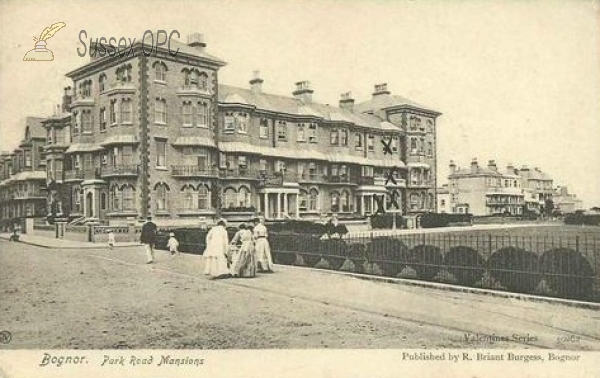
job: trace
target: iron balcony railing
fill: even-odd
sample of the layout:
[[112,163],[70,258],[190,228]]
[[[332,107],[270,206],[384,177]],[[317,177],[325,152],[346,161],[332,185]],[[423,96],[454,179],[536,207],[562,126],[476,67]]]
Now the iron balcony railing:
[[197,177],[218,176],[218,169],[211,167],[206,167],[190,165],[178,165],[176,166],[171,166],[171,172],[172,176],[177,177]]
[[71,181],[91,179],[99,179],[101,175],[100,176],[100,171],[99,167],[94,169],[84,169],[68,170],[64,171],[64,177],[65,181]]
[[48,196],[42,191],[26,191],[24,192],[18,192],[14,193],[14,199],[18,200],[31,199],[44,199]]
[[102,168],[101,173],[101,177],[122,176],[137,176],[139,172],[139,167],[136,165],[116,165],[112,166],[106,166]]

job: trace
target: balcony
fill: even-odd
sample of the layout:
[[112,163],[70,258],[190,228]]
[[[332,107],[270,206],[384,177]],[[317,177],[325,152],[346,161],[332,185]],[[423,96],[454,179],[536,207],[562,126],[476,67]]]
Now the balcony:
[[100,169],[91,169],[87,170],[77,169],[75,170],[66,170],[64,173],[64,182],[75,181],[79,181],[96,179],[100,179]]
[[17,192],[13,194],[14,199],[17,200],[38,199],[46,199],[47,196],[45,192],[39,191],[27,191],[23,192]]
[[210,92],[206,89],[202,89],[199,85],[184,85],[177,89],[177,95],[197,95],[210,96]]
[[171,166],[171,175],[175,177],[187,178],[194,177],[217,177],[219,174],[217,168],[189,165],[184,165],[180,166]]
[[[326,182],[329,183],[349,183],[354,184],[353,178],[352,176],[345,174],[347,175],[334,175],[324,176]],[[355,181],[357,179],[355,178],[354,178]]]
[[[433,186],[433,181],[431,180],[414,180],[410,182],[410,187],[413,188],[428,188]],[[397,180],[399,184],[400,181],[401,180]]]
[[297,177],[299,183],[321,183],[325,182],[325,177],[321,174],[304,172],[302,175],[298,175],[298,179]]
[[106,166],[102,168],[101,175],[103,177],[118,177],[137,176],[139,172],[139,167],[136,165],[116,165],[112,166]]
[[219,177],[222,179],[240,179],[259,180],[260,176],[259,171],[247,169],[221,169],[219,172]]

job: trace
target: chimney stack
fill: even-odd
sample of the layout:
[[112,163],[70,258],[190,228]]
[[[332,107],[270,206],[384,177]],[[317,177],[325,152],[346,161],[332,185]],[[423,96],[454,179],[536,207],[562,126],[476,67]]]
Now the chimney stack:
[[457,167],[453,160],[450,160],[449,169],[450,167],[450,173],[452,174],[456,173]]
[[193,47],[197,49],[202,52],[203,52],[206,46],[206,43],[204,42],[204,38],[203,34],[199,33],[193,33],[189,35],[188,36],[188,46]]
[[472,159],[471,165],[471,169],[472,173],[476,173],[477,172],[479,167],[478,166],[478,162],[476,157]]
[[497,166],[495,162],[495,160],[489,160],[488,165],[488,169],[495,171],[497,171]]
[[339,107],[343,109],[349,110],[353,110],[354,104],[354,100],[351,95],[351,92],[346,92],[341,95],[341,98],[339,102]]
[[509,172],[507,173],[514,173],[515,169],[514,165],[512,163],[508,163],[507,168],[506,166],[506,170]]
[[311,103],[312,101],[312,93],[314,92],[310,87],[310,82],[308,81],[300,81],[295,84],[297,89],[293,92],[293,96],[297,99],[301,100],[305,103]]
[[387,90],[387,83],[383,83],[379,84],[376,84],[374,87],[375,90],[373,94],[373,98],[374,98],[380,95],[389,95],[391,92]]
[[72,102],[72,93],[71,88],[72,87],[68,86],[64,88],[64,92],[62,100],[62,113],[66,113],[70,112],[70,106]]
[[260,71],[256,70],[254,71],[253,72],[253,78],[250,80],[251,90],[253,93],[258,94],[262,93],[262,84],[264,80],[260,78]]

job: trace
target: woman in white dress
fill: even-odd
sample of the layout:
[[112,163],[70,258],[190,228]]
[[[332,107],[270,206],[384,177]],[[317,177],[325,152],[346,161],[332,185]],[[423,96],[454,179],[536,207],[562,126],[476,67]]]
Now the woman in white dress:
[[206,249],[203,254],[205,261],[205,266],[204,275],[210,275],[212,279],[225,278],[231,276],[228,268],[227,255],[229,244],[228,235],[226,229],[226,222],[224,219],[220,219],[215,227],[211,228],[206,237]]
[[259,217],[259,223],[253,228],[253,234],[255,242],[255,252],[257,263],[257,267],[259,272],[273,273],[274,268],[269,243],[267,239],[268,235],[266,226],[264,225],[265,221],[263,217]]
[[233,255],[231,267],[231,272],[234,277],[241,277],[245,278],[254,277],[256,274],[256,266],[254,256],[254,242],[252,233],[245,224],[241,224],[239,230],[231,241],[232,248],[235,248],[235,252]]

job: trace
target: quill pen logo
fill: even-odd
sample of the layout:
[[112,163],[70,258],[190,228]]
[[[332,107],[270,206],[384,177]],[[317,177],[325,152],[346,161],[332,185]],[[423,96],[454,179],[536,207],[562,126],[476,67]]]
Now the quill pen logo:
[[31,50],[24,56],[23,61],[53,61],[54,59],[53,52],[46,48],[46,41],[53,36],[59,30],[67,25],[63,22],[57,22],[51,26],[44,29],[39,38],[34,37],[35,44],[35,48]]

